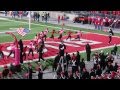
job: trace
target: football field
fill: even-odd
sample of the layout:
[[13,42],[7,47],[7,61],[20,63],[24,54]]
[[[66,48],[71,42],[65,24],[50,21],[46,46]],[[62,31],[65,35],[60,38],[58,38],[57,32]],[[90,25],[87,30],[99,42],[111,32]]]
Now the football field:
[[[58,51],[59,48],[58,47],[60,43],[60,39],[59,41],[57,38],[59,34],[55,34],[55,40],[53,40],[50,38],[51,33],[50,33],[53,29],[58,30],[62,29],[61,28],[61,25],[57,25],[42,23],[34,22],[32,21],[31,25],[31,29],[30,33],[28,33],[25,37],[21,37],[21,36],[17,34],[16,29],[20,27],[28,28],[28,21],[22,20],[13,19],[5,18],[0,18],[0,42],[3,46],[4,45],[3,51],[6,57],[9,53],[9,49],[10,50],[9,44],[13,42],[13,38],[5,33],[6,32],[12,32],[17,36],[18,40],[23,38],[24,44],[25,45],[29,46],[28,45],[30,41],[31,40],[35,38],[33,37],[37,34],[36,33],[43,31],[47,28],[48,28],[50,32],[49,31],[47,40],[45,43],[46,48],[44,50],[44,58],[48,61],[46,62],[40,62],[42,63],[44,67],[50,66],[51,67],[53,60],[54,57]],[[66,52],[71,53],[69,54],[76,53],[76,51],[80,51],[82,57],[86,59],[85,50],[85,44],[88,43],[91,45],[93,53],[93,52],[102,50],[106,53],[111,51],[112,48],[116,43],[119,47],[120,45],[120,34],[115,34],[115,36],[113,36],[113,39],[111,44],[108,44],[108,33],[103,31],[99,31],[91,30],[79,28],[75,27],[65,26],[63,27],[66,33],[64,33],[63,40],[65,44],[67,47]],[[27,64],[25,63],[32,62],[33,67],[35,70],[36,65],[37,65],[35,61],[38,61],[38,55],[36,51],[34,51],[35,57],[34,61],[32,58],[32,56],[27,57],[27,60],[24,61],[25,64],[22,66],[27,67]],[[14,62],[14,59],[12,54],[11,57],[7,59],[0,59],[0,65],[1,69],[0,70],[2,70],[2,67],[5,65],[10,65],[11,62]],[[76,33],[75,34],[76,31],[79,30],[83,31],[80,41],[76,40],[75,41]],[[66,40],[68,30],[70,30],[75,33],[73,34],[72,36],[72,40]],[[120,51],[120,47],[118,48]],[[27,52],[28,54],[28,51]]]

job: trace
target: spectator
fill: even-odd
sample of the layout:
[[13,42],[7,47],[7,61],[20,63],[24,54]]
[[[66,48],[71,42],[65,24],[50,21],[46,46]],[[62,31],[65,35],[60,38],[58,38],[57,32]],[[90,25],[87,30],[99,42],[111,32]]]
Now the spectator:
[[75,73],[78,69],[77,70],[76,58],[75,54],[73,52],[72,61],[72,73]]
[[68,74],[68,79],[74,79],[73,74],[74,73],[70,72]]
[[67,69],[68,69],[69,61],[70,63],[71,57],[69,53],[68,55],[67,51],[65,57],[67,65]]
[[9,74],[9,70],[7,66],[4,66],[4,71],[3,69],[2,74],[3,78],[7,78],[8,74]]
[[65,77],[65,79],[68,79],[68,73],[67,69],[64,73]]
[[37,12],[37,20],[39,23],[40,16],[39,12],[38,14]]
[[65,79],[66,78],[64,74],[64,72],[59,73],[61,74],[60,77],[60,79]]
[[31,64],[27,64],[30,65],[28,67],[29,79],[32,79],[32,73],[34,73],[36,72],[33,72],[32,65]]
[[100,65],[97,65],[96,75],[101,76],[102,72]]
[[44,11],[42,14],[42,21],[44,21]]
[[80,79],[80,75],[78,71],[76,71],[75,75],[75,79]]
[[60,15],[58,15],[58,25],[60,22]]
[[100,63],[101,69],[103,69],[104,70],[106,66],[106,63],[105,58],[106,58],[103,51],[101,51],[101,53],[99,55],[100,59]]
[[87,57],[87,61],[90,61],[91,49],[91,47],[87,42],[86,47],[86,51]]
[[113,49],[112,51],[111,49],[111,54],[116,55],[116,54],[118,50],[118,48],[116,44]]
[[47,23],[48,17],[47,18],[47,13],[45,11],[44,18],[46,23]]
[[80,64],[80,70],[82,73],[83,69],[84,67],[85,69],[85,65],[84,58],[82,58]]
[[7,16],[8,11],[5,11],[5,16]]
[[41,69],[39,67],[38,74],[38,79],[43,79],[43,73]]
[[14,65],[11,63],[10,66],[10,70],[14,75],[16,71],[16,70]]
[[117,72],[118,68],[117,62],[116,62],[114,67],[113,67],[115,72]]
[[110,72],[114,70],[113,66],[110,61],[109,63],[108,61],[108,66],[106,72],[110,73]]
[[76,62],[76,63],[79,69],[80,63],[80,59],[81,57],[78,51],[77,50]]
[[94,76],[92,77],[96,77],[95,70],[93,69],[91,69],[90,76],[90,77]]
[[59,62],[60,63],[62,67],[62,71],[65,71],[67,68],[67,64],[66,59],[62,56],[61,55]]
[[81,77],[81,79],[90,79],[89,74],[89,72],[85,69],[87,68],[84,68],[81,74],[82,74]]
[[58,63],[59,63],[60,57],[59,53],[57,53],[57,55],[54,60],[53,65],[53,71],[56,71]]
[[56,72],[58,77],[59,77],[59,76],[62,71],[62,69],[61,64],[58,64]]

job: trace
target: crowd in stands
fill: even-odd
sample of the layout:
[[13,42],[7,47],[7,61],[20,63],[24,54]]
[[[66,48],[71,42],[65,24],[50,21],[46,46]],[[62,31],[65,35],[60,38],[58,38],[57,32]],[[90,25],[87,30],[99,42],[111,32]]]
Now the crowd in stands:
[[[59,53],[56,57],[55,57],[53,65],[53,71],[56,71],[56,78],[59,79],[118,79],[120,78],[119,75],[120,77],[119,67],[116,61],[115,64],[113,64],[114,60],[114,55],[116,55],[117,50],[117,46],[115,46],[111,52],[106,54],[102,51],[100,53],[96,52],[92,55],[92,59],[94,62],[93,68],[91,68],[91,71],[87,70],[85,62],[85,59],[81,57],[81,56],[78,51],[76,54],[74,53],[71,55],[67,53],[66,53],[64,57],[60,57]],[[71,66],[71,70],[70,68]]]
[[5,16],[9,16],[8,15],[12,16],[12,18],[16,18],[17,17],[21,19],[22,19],[23,16],[27,16],[28,15],[28,11],[6,11],[4,12]]
[[[81,16],[81,15],[84,16],[84,22],[85,20],[87,24],[94,24],[95,25],[95,29],[100,29],[101,31],[103,26],[109,27],[110,25],[114,28],[120,28],[120,19],[119,21],[120,17],[120,11],[69,11],[69,13],[73,13],[78,15]],[[66,12],[68,13],[67,10]]]
[[38,21],[39,22],[41,16],[42,21],[48,22],[46,21],[48,21],[50,17],[49,13],[45,12],[43,12],[40,16],[40,13],[36,12],[34,12],[33,15],[34,21]]

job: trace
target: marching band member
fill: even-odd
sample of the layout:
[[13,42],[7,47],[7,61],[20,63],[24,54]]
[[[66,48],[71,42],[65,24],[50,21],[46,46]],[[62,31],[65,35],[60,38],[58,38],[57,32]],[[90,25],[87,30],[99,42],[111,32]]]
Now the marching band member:
[[33,47],[34,45],[32,44],[34,44],[32,40],[29,44],[29,50],[28,57],[31,52],[32,54],[33,59],[34,58]]
[[51,33],[52,33],[50,38],[54,39],[54,34],[56,33],[54,29],[53,29]]
[[80,31],[77,31],[77,37],[74,39],[79,39],[80,42],[80,38],[81,32]]
[[68,33],[68,36],[66,40],[70,38],[71,41],[71,36],[72,32],[70,30]]
[[62,39],[62,35],[64,32],[64,30],[59,30],[58,34],[59,32],[59,37],[57,38],[61,40]]

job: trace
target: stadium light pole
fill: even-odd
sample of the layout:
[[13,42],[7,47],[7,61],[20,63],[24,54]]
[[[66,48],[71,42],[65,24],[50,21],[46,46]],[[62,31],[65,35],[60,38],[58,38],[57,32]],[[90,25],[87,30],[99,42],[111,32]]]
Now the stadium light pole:
[[31,12],[30,10],[28,14],[29,16],[29,30],[31,30]]

